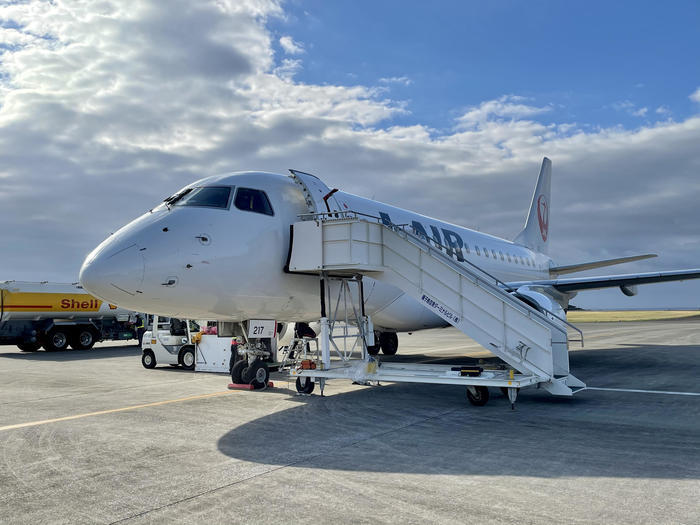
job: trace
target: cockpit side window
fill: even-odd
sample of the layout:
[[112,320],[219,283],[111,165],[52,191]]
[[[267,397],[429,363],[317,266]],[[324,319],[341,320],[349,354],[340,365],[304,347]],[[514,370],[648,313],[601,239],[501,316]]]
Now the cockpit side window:
[[234,204],[238,209],[272,216],[274,213],[268,197],[264,191],[250,188],[238,188],[236,195]]
[[232,188],[228,186],[207,186],[194,188],[180,198],[170,203],[176,206],[186,206],[207,207],[224,209],[228,209],[230,205],[230,200]]

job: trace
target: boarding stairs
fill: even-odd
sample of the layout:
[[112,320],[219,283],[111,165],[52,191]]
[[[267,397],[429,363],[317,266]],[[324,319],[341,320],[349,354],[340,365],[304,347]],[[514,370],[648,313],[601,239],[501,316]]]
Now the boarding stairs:
[[[506,285],[477,266],[465,261],[461,263],[447,255],[449,249],[417,235],[407,227],[384,224],[380,219],[340,208],[333,198],[333,193],[317,177],[293,171],[293,178],[304,188],[310,212],[293,225],[290,255],[288,266],[289,272],[314,273],[323,277],[366,276],[399,288],[512,367],[511,380],[516,372],[519,385],[537,384],[555,395],[571,396],[575,388],[582,388],[586,385],[569,373],[568,344],[568,328],[578,329],[553,313],[533,308],[510,293]],[[498,381],[487,383],[495,387]]]

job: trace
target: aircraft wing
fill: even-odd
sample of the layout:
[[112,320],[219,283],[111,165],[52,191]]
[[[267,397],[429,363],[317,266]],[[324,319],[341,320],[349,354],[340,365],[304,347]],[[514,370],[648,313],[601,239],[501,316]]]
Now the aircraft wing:
[[656,254],[645,254],[635,256],[595,261],[565,266],[552,267],[549,269],[551,277],[557,277],[566,273],[573,273],[597,268],[631,262],[656,257]]
[[509,287],[516,289],[521,286],[550,286],[560,292],[566,293],[586,290],[626,286],[627,287],[644,284],[678,281],[700,278],[700,269],[689,269],[685,270],[658,272],[590,277],[514,282],[506,283]]

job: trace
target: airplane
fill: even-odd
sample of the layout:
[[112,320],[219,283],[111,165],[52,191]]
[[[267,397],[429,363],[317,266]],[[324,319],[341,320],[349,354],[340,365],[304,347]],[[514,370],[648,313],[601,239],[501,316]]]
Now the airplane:
[[[319,320],[319,285],[317,276],[291,273],[285,270],[290,250],[290,226],[310,212],[309,203],[297,180],[302,177],[321,192],[327,212],[351,211],[377,218],[386,225],[410,224],[412,231],[463,265],[471,263],[499,278],[506,289],[533,307],[542,307],[563,317],[571,299],[580,291],[616,287],[628,296],[635,295],[637,285],[700,278],[700,269],[575,278],[561,278],[567,274],[655,257],[647,254],[557,266],[549,255],[551,161],[544,157],[523,230],[511,241],[335,189],[329,190],[317,177],[290,169],[292,176],[261,172],[239,172],[205,178],[189,184],[107,238],[86,257],[78,276],[82,287],[98,298],[128,309],[179,318],[242,322],[253,319],[275,319],[280,322],[306,323]],[[377,343],[370,353],[396,354],[398,347],[397,333],[448,326],[446,321],[397,288],[365,276],[365,310],[373,322]]]

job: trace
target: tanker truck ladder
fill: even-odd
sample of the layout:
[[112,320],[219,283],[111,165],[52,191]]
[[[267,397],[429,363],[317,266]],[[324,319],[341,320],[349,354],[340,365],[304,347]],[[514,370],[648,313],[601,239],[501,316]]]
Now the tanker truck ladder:
[[[330,279],[352,279],[359,284],[358,304],[362,305],[361,275],[398,287],[508,364],[502,370],[481,370],[445,365],[415,365],[383,363],[367,355],[366,346],[373,344],[370,320],[358,306],[354,322],[359,328],[363,360],[352,363],[350,359],[341,359],[341,365],[335,367],[330,360],[331,339],[325,310],[322,315],[321,354],[318,370],[292,370],[293,376],[321,378],[345,377],[360,381],[400,381],[467,385],[471,403],[490,386],[507,388],[512,403],[519,388],[535,384],[555,395],[571,396],[576,388],[584,388],[585,384],[569,373],[568,344],[568,327],[582,333],[577,328],[550,312],[532,308],[509,293],[504,284],[478,267],[467,262],[461,265],[441,251],[449,248],[437,246],[399,226],[384,224],[377,218],[353,212],[310,213],[293,225],[288,271],[319,274],[322,284]],[[322,303],[329,299],[322,293]]]

